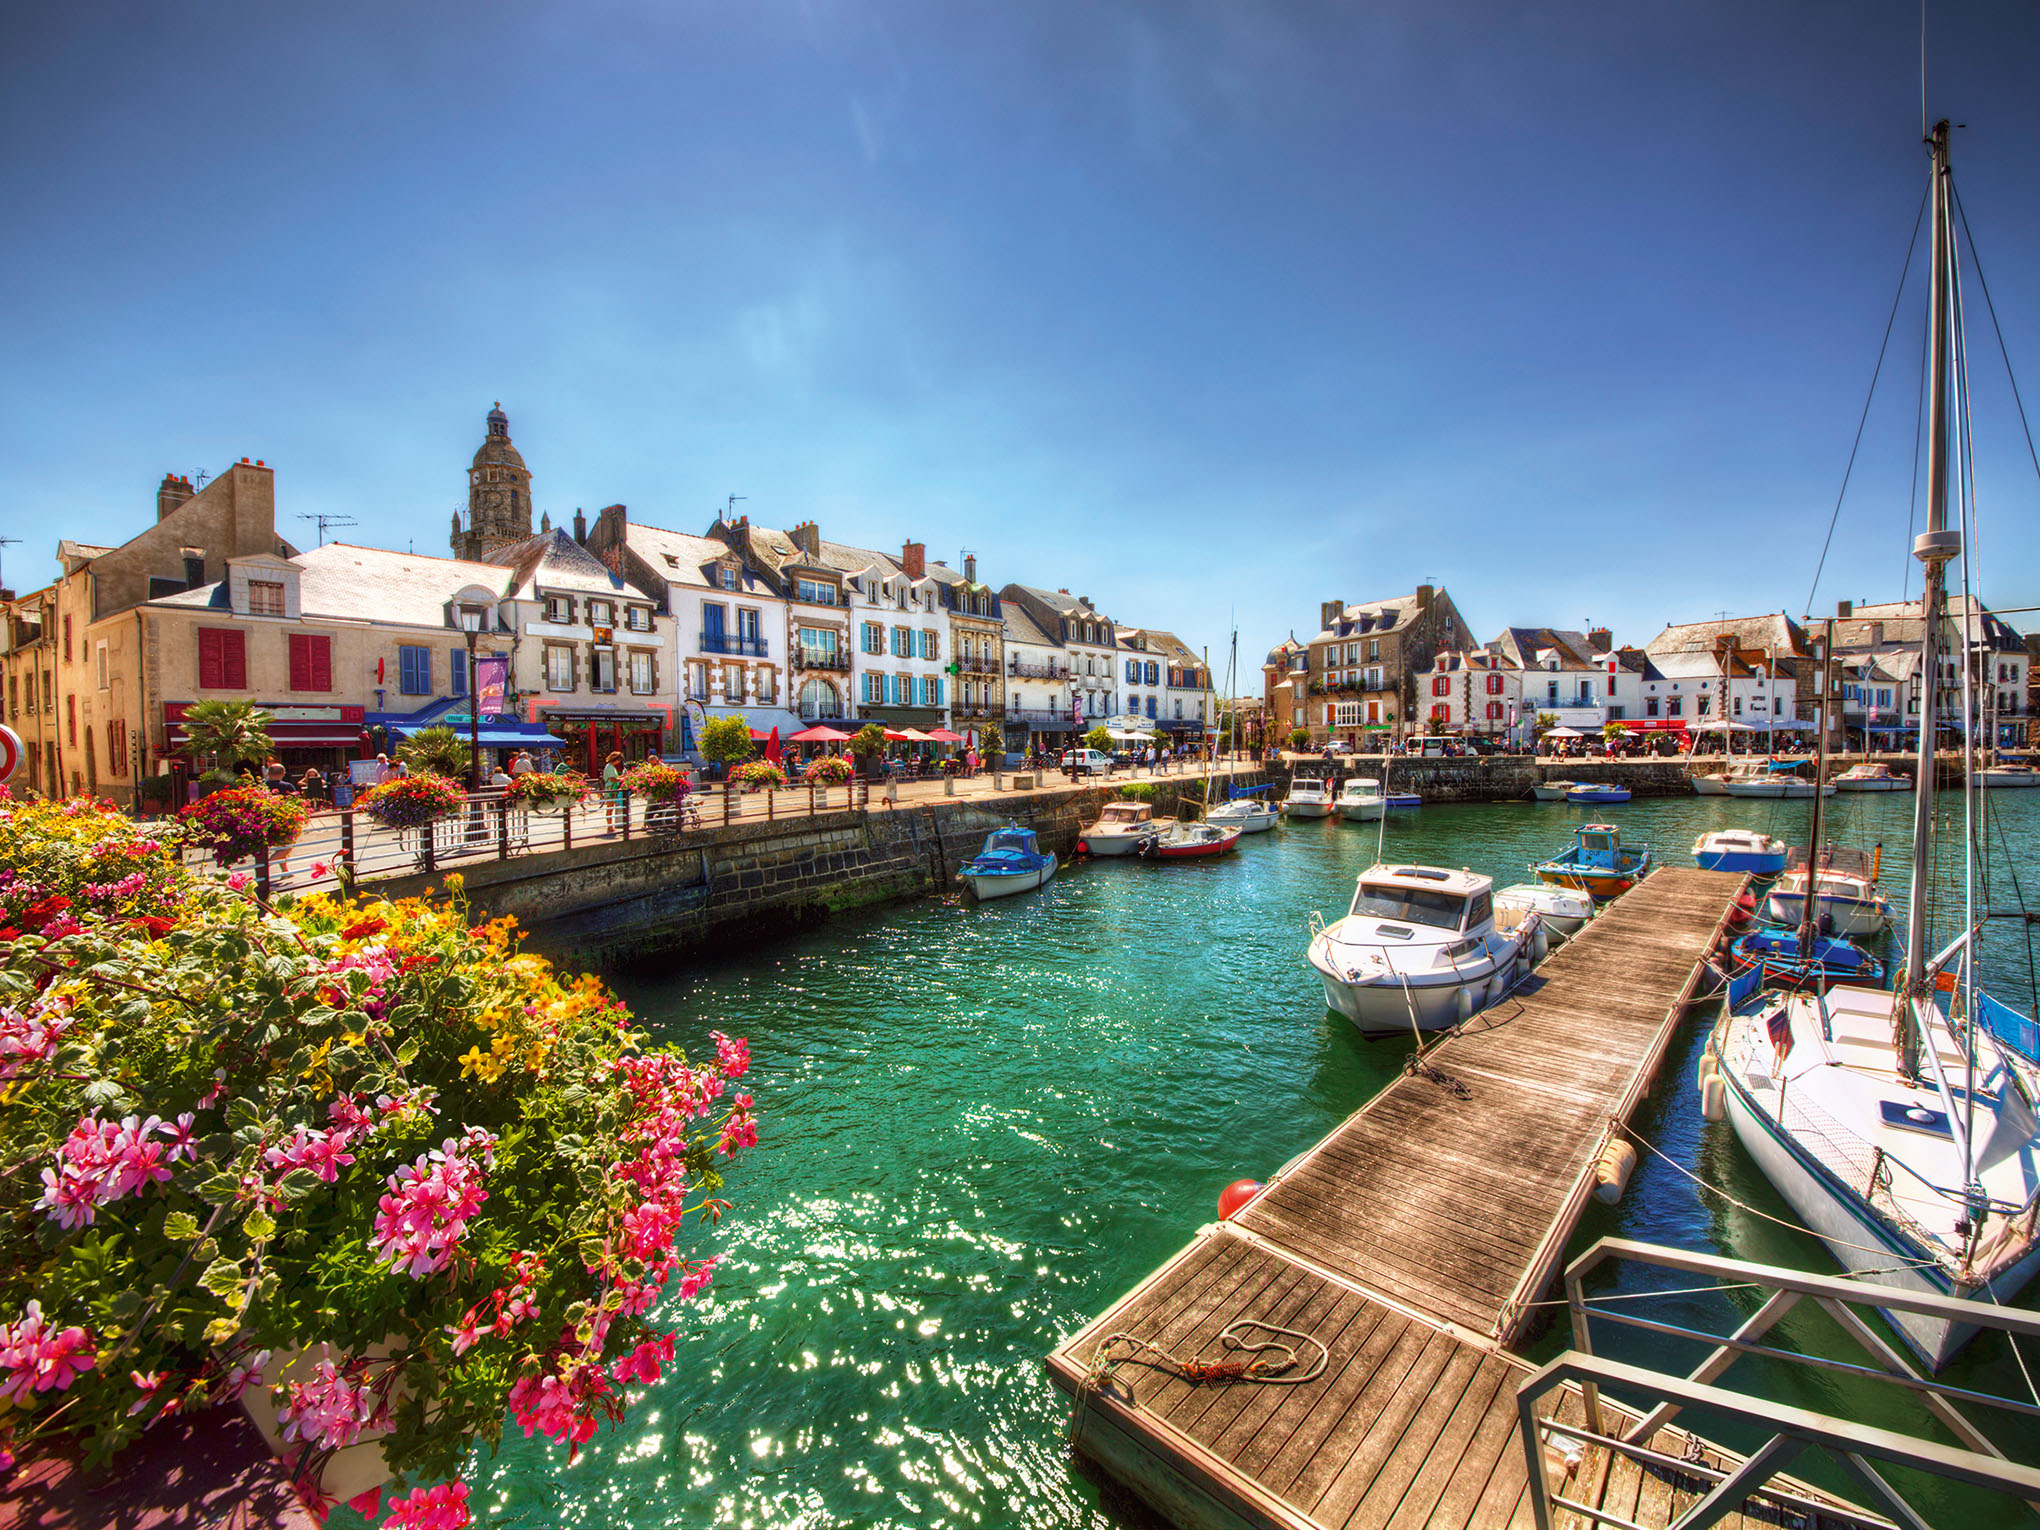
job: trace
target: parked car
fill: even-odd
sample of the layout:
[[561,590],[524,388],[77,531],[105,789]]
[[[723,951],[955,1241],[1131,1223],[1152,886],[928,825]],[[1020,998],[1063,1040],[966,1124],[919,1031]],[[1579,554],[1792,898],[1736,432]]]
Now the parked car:
[[1442,758],[1454,756],[1457,752],[1450,740],[1439,736],[1426,736],[1412,742],[1416,745],[1412,752],[1426,758]]
[[1060,761],[1061,768],[1066,771],[1075,766],[1081,774],[1108,775],[1112,767],[1111,757],[1095,749],[1083,748],[1063,752]]
[[1350,741],[1334,739],[1328,742],[1325,747],[1325,752],[1328,756],[1333,755],[1344,755],[1353,753],[1353,747]]

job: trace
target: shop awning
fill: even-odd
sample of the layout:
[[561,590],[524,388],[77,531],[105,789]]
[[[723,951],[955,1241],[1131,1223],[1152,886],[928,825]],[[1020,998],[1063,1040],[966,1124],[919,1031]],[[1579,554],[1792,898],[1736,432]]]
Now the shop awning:
[[908,728],[902,731],[901,736],[905,741],[920,743],[935,742],[931,735],[912,728]]
[[821,724],[817,724],[790,736],[787,741],[794,743],[832,743],[849,741],[852,735]]
[[944,728],[937,728],[929,732],[928,736],[931,741],[946,743],[957,743],[965,741],[963,736]]
[[[362,746],[364,729],[361,724],[330,722],[308,722],[302,723],[272,722],[265,730],[274,744],[280,747],[332,747],[357,748]],[[186,737],[186,729],[181,721],[171,721],[166,725],[167,743],[172,750],[180,749]]]

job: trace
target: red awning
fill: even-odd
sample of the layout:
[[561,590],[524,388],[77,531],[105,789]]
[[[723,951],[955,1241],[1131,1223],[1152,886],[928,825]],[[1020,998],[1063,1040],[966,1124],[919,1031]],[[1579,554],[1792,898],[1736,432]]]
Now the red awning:
[[821,724],[817,724],[790,736],[787,741],[798,743],[823,743],[846,742],[853,736]]
[[[333,722],[308,722],[304,723],[271,723],[265,730],[274,744],[280,747],[359,747],[363,741],[362,725]],[[187,735],[184,724],[174,720],[166,725],[167,742],[172,750],[181,747]]]
[[888,729],[883,731],[883,736],[886,741],[893,742],[903,742],[914,741],[909,733]]
[[927,737],[932,741],[946,743],[965,742],[964,737],[944,728],[938,728],[928,732]]

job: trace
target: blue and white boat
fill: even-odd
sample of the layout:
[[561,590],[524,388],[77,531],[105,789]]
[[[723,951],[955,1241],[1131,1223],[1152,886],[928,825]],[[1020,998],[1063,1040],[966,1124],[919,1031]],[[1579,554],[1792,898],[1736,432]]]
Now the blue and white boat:
[[1386,792],[1382,799],[1385,807],[1391,809],[1411,809],[1421,807],[1423,800],[1420,794],[1413,792]]
[[1652,870],[1652,855],[1648,848],[1632,849],[1621,846],[1619,827],[1608,824],[1586,824],[1577,829],[1575,843],[1560,854],[1544,862],[1532,864],[1529,869],[1545,884],[1573,888],[1590,893],[1594,898],[1604,900],[1627,891]]
[[1775,876],[1786,868],[1790,847],[1785,841],[1750,830],[1728,829],[1703,834],[1693,843],[1692,856],[1697,866],[1703,870],[1745,873],[1761,877]]
[[1565,800],[1570,803],[1581,804],[1624,803],[1631,800],[1632,793],[1628,787],[1617,784],[1584,782],[1573,784],[1566,793]]
[[1059,864],[1054,853],[1040,850],[1035,832],[1012,824],[989,835],[981,852],[958,868],[958,879],[966,884],[980,901],[1038,889],[1053,877]]
[[1808,938],[1804,930],[1765,926],[1736,939],[1732,950],[1740,965],[1759,965],[1765,983],[1790,988],[1848,985],[1879,987],[1885,978],[1884,964],[1866,948],[1844,937],[1815,935]]

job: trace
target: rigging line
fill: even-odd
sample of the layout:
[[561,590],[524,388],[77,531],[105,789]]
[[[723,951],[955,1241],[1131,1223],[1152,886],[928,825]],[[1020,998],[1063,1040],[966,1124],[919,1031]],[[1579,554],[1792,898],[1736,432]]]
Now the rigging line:
[[1873,374],[1850,454],[1808,598],[1803,610],[1813,610],[1813,600],[1838,521],[1840,511],[1858,453],[1893,328],[1909,275],[1918,234],[1927,208],[1928,196],[1924,192],[1901,271],[1901,278],[1887,322]]
[[1977,246],[1966,219],[1959,192],[1954,190],[1951,176],[1951,189],[1958,216],[1962,224],[1964,236],[1969,242],[1970,262],[1977,275],[2005,367],[2026,442],[2036,475],[2040,475],[2040,451],[2036,451],[2033,434],[2011,364],[2008,350],[1981,265]]
[[1909,600],[1910,578],[1917,560],[1911,556],[1918,507],[1919,469],[1925,422],[1931,323],[1931,304],[1923,315],[1919,375],[1916,397],[1916,420],[1907,529],[1902,559],[1901,604]]

